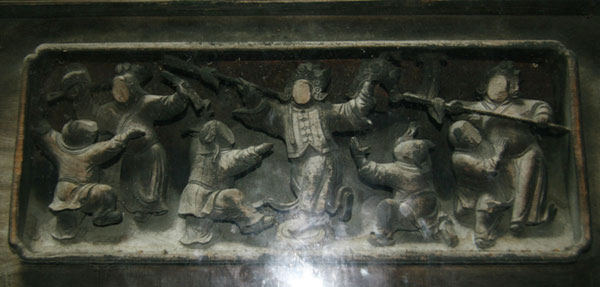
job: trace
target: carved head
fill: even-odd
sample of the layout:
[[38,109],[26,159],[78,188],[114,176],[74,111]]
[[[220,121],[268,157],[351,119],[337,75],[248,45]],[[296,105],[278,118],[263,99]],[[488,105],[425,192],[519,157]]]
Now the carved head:
[[329,84],[330,78],[330,70],[325,68],[319,63],[304,63],[299,65],[286,89],[285,94],[291,96],[295,103],[302,105],[308,103],[313,99],[320,101],[324,100],[327,96],[325,91]]
[[508,61],[504,61],[487,72],[484,80],[480,85],[478,92],[486,98],[494,102],[500,103],[509,98],[518,98],[519,86],[519,77],[520,71],[514,68],[513,62]]
[[62,77],[60,85],[62,91],[66,97],[70,99],[74,99],[79,96],[88,92],[91,84],[91,79],[88,71],[83,65],[75,63],[67,66],[67,73]]
[[193,134],[199,138],[201,144],[199,148],[198,152],[204,154],[210,154],[215,153],[215,158],[221,148],[229,148],[233,146],[235,142],[235,137],[233,133],[229,127],[225,124],[216,120],[212,120],[205,123],[199,128],[191,128],[190,130]]
[[470,123],[466,121],[457,121],[450,126],[449,131],[449,140],[452,145],[457,149],[472,149],[478,147],[482,140],[482,137],[478,129]]
[[118,74],[113,79],[112,93],[115,100],[120,103],[129,103],[130,101],[134,101],[141,96],[142,96],[148,93],[142,88],[152,79],[152,73],[142,66],[137,64],[121,63],[116,66],[115,70]]
[[70,149],[79,149],[84,148],[92,144],[96,141],[98,134],[98,128],[96,122],[88,120],[75,120],[69,122],[63,126],[62,133],[62,141],[64,144],[64,146]]
[[400,141],[400,143],[396,145],[393,151],[393,156],[396,161],[411,165],[423,169],[427,169],[431,168],[430,152],[435,146],[432,142],[428,140],[414,139],[415,140]]

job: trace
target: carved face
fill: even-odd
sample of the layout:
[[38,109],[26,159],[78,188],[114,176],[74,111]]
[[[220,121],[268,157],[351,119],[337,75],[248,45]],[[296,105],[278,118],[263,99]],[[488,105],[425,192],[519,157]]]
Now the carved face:
[[85,91],[85,85],[81,83],[80,83],[72,86],[66,90],[65,95],[68,99],[75,99]]
[[296,103],[301,105],[306,104],[310,101],[312,97],[311,92],[311,87],[309,81],[305,80],[297,80],[294,84],[292,91],[292,96],[295,102]]
[[112,92],[113,96],[116,101],[122,103],[127,103],[130,97],[130,92],[128,87],[123,77],[116,77],[113,79],[113,83]]
[[464,125],[462,130],[463,134],[463,138],[462,138],[465,143],[472,147],[476,147],[477,146],[481,143],[482,139],[482,137],[478,130],[472,125]]
[[394,160],[415,166],[421,168],[430,168],[430,149],[434,147],[434,145],[431,141],[427,140],[409,140],[401,143],[396,146],[393,151]]
[[507,92],[508,83],[506,77],[499,75],[495,75],[489,80],[487,88],[487,95],[492,101],[497,102],[501,102],[505,101],[508,96],[508,90]]
[[450,141],[458,148],[464,148],[469,149],[477,147],[482,141],[482,137],[478,129],[468,122],[464,121],[458,121],[450,127],[450,132],[454,139]]

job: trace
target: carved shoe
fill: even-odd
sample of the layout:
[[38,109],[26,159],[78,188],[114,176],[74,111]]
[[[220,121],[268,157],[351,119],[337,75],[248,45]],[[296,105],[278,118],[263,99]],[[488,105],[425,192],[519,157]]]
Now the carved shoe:
[[452,221],[448,219],[441,222],[438,231],[438,235],[442,241],[444,241],[449,247],[453,247],[457,246],[459,241],[454,229],[454,225]]
[[274,225],[275,221],[273,216],[263,216],[259,221],[250,225],[240,226],[240,230],[242,234],[253,234],[261,232],[269,228]]
[[479,238],[475,238],[475,245],[480,249],[484,249],[489,248],[495,245],[495,240],[491,239],[487,239],[482,237],[477,237]]
[[66,240],[75,238],[77,234],[77,229],[75,228],[67,230],[57,228],[57,229],[51,234],[54,239],[59,240]]
[[116,211],[111,211],[107,213],[104,215],[94,218],[93,223],[96,226],[101,226],[99,227],[112,225],[120,223],[122,220],[122,214],[119,212],[115,210]]
[[520,234],[524,229],[526,225],[521,222],[514,222],[510,224],[509,228],[512,233],[516,235]]
[[393,238],[393,234],[390,235],[392,236],[386,236],[382,234],[378,234],[374,232],[371,232],[368,241],[371,245],[379,247],[390,246],[391,246],[395,244],[395,240]]
[[211,241],[212,237],[212,232],[209,231],[201,234],[192,232],[194,234],[190,235],[187,231],[184,235],[179,241],[180,243],[184,245],[201,244],[206,244]]

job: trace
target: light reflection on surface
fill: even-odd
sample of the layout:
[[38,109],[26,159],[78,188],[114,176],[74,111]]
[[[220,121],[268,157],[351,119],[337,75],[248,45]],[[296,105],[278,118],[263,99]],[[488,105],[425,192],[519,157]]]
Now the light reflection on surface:
[[303,263],[287,266],[275,266],[271,267],[273,276],[279,283],[284,284],[281,286],[299,287],[303,287],[307,286],[314,287],[320,287],[324,286],[323,281],[322,275],[318,271],[318,270],[311,265],[307,263],[301,262]]

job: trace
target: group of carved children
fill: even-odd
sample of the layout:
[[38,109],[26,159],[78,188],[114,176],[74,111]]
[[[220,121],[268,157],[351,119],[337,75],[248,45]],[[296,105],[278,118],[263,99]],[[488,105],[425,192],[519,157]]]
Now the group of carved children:
[[[154,122],[171,119],[184,111],[190,101],[198,111],[207,102],[199,98],[187,81],[169,76],[177,92],[167,96],[151,95],[143,88],[153,75],[141,66],[124,63],[117,66],[112,88],[114,101],[94,109],[79,107],[89,94],[90,79],[85,68],[78,66],[63,77],[61,94],[72,99],[77,119],[66,123],[61,133],[55,131],[42,119],[36,128],[40,146],[58,168],[59,176],[50,208],[57,216],[56,230],[53,235],[56,239],[73,239],[81,214],[91,215],[95,226],[117,225],[123,218],[116,208],[117,197],[111,186],[100,183],[99,170],[102,163],[122,154],[120,190],[124,197],[125,209],[139,221],[166,213],[166,154],[154,130]],[[399,79],[397,69],[382,57],[362,65],[353,99],[341,104],[331,104],[324,101],[329,80],[328,70],[317,64],[305,63],[298,67],[284,93],[272,93],[240,79],[233,83],[243,97],[244,107],[233,112],[234,116],[246,125],[282,139],[285,143],[291,170],[290,186],[297,199],[290,203],[278,203],[266,198],[261,204],[277,210],[289,210],[291,215],[278,226],[277,239],[301,243],[321,242],[331,231],[330,218],[337,217],[341,222],[350,220],[353,201],[353,189],[342,185],[341,153],[331,133],[369,129],[371,123],[367,116],[376,103],[372,92],[377,84],[388,86]],[[457,183],[456,215],[461,216],[468,210],[475,210],[475,243],[480,249],[492,246],[502,211],[513,207],[510,230],[517,233],[526,226],[545,222],[552,214],[553,208],[545,209],[545,170],[542,152],[530,127],[517,121],[485,116],[470,115],[449,126],[449,140],[454,149],[452,161]],[[235,223],[243,234],[258,233],[274,225],[275,219],[258,211],[259,205],[247,205],[243,192],[234,187],[235,176],[258,164],[274,145],[267,143],[243,149],[234,149],[235,136],[223,122],[212,120],[192,126],[187,133],[191,138],[189,180],[181,196],[178,213],[186,222],[181,244],[208,243],[212,237],[211,227],[215,221]],[[406,133],[395,142],[393,152],[395,162],[382,164],[367,160],[367,150],[352,137],[350,150],[361,179],[374,184],[389,186],[393,189],[393,196],[380,202],[375,209],[376,226],[368,241],[375,246],[393,246],[395,232],[399,230],[419,231],[425,239],[440,240],[453,247],[459,244],[452,220],[440,210],[440,202],[434,188],[430,152],[434,145],[431,141],[415,138],[418,126],[412,122]],[[507,61],[491,70],[484,88],[482,101],[453,103],[499,113],[534,119],[542,124],[550,121],[551,109],[545,102],[517,98],[519,74]],[[101,139],[112,136],[111,140],[96,142],[99,135]]]

